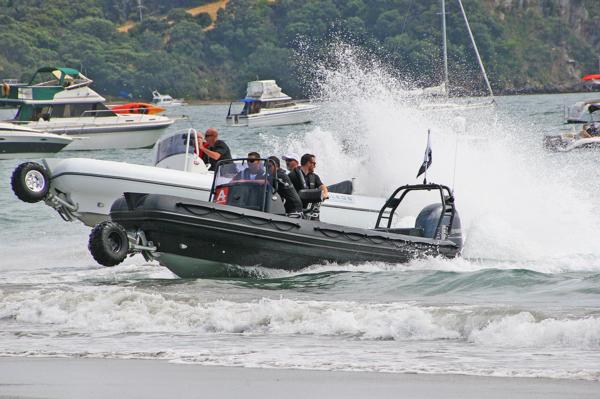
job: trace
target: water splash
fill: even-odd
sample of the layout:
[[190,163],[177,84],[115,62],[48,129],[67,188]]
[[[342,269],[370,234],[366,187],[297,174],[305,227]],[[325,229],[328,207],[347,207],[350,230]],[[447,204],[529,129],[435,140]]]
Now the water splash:
[[464,253],[465,257],[503,260],[549,260],[564,259],[574,256],[600,255],[597,239],[600,235],[600,218],[591,194],[598,186],[597,178],[591,185],[580,186],[574,169],[562,167],[542,149],[540,137],[542,132],[526,119],[516,119],[506,111],[504,102],[500,98],[498,110],[442,111],[423,111],[416,100],[406,95],[411,85],[388,70],[385,65],[354,47],[336,43],[329,51],[336,61],[317,65],[317,84],[313,92],[322,104],[321,114],[316,127],[302,138],[292,138],[280,144],[280,148],[290,148],[300,153],[313,151],[319,159],[318,171],[330,181],[356,176],[360,193],[376,196],[385,196],[398,185],[417,182],[415,174],[422,161],[428,128],[432,133],[434,161],[428,175],[432,181],[452,185],[456,169],[455,185],[459,209],[467,238]]

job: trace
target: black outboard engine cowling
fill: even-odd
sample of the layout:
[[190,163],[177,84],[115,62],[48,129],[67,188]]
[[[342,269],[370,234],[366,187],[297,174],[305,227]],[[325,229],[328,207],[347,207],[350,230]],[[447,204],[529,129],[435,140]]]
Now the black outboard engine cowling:
[[[446,239],[454,242],[457,246],[462,247],[462,232],[460,219],[458,211],[454,209],[454,215],[446,214],[440,219],[443,208],[441,204],[435,203],[436,204],[431,204],[423,208],[418,215],[415,222],[415,228],[423,232],[423,237],[439,239]],[[450,227],[450,219],[452,219],[452,226]],[[438,230],[438,223],[440,224],[439,231]]]

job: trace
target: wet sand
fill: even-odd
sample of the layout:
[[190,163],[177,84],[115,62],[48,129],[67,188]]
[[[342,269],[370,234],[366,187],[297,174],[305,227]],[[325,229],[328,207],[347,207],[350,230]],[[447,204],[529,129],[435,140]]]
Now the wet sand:
[[600,382],[552,379],[480,377],[457,375],[399,374],[360,372],[344,372],[218,367],[183,364],[174,364],[159,360],[68,359],[64,358],[0,358],[0,398],[237,398],[270,398],[274,397],[291,398],[389,398],[393,397],[420,398],[446,398],[450,399],[481,398],[489,399],[500,398],[600,398]]

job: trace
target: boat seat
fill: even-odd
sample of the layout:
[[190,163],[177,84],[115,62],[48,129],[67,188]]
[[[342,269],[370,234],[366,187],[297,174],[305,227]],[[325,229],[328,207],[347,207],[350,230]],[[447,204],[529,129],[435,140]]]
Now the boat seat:
[[341,182],[328,186],[328,191],[334,193],[351,195],[353,192],[353,182],[350,180],[346,180]]
[[380,228],[375,230],[380,231],[382,231],[395,234],[399,234],[420,237],[424,237],[424,229],[422,228]]

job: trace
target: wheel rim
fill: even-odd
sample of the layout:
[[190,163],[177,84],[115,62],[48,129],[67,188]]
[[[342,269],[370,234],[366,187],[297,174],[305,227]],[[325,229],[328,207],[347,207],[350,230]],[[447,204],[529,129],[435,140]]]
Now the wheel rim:
[[108,235],[107,240],[109,249],[114,253],[119,253],[123,245],[123,241],[120,235],[116,232],[113,232]]
[[44,190],[45,184],[45,179],[42,173],[36,170],[31,170],[26,173],[25,179],[25,184],[28,189],[36,194]]

